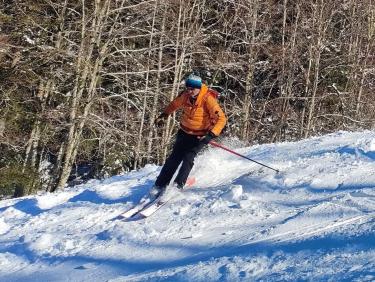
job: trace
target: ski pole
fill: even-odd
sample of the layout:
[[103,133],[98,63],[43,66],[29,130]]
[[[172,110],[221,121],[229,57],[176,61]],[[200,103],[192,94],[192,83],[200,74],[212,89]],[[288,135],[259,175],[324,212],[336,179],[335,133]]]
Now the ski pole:
[[220,148],[233,154],[246,159],[250,161],[254,162],[260,165],[270,169],[276,171],[276,173],[279,173],[280,171],[271,167],[254,160],[238,153],[225,147],[222,145],[215,142],[211,140],[209,143],[210,144],[213,146]]

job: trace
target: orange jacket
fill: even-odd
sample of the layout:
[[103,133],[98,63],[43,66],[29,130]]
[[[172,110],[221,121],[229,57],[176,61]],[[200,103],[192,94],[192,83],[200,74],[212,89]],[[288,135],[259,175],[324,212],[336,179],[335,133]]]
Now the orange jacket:
[[210,89],[204,84],[203,84],[196,100],[194,104],[191,104],[190,99],[190,94],[187,92],[183,92],[170,103],[164,111],[168,115],[179,109],[183,108],[183,114],[180,123],[182,130],[189,134],[196,135],[205,135],[210,131],[217,136],[220,134],[226,123],[226,117],[223,111],[219,105],[216,99],[209,94]]

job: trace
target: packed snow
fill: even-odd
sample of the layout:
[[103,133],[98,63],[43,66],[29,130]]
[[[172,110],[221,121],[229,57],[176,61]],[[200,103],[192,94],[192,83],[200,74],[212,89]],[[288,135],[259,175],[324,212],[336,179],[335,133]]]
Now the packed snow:
[[182,192],[171,190],[173,199],[149,218],[129,221],[117,217],[136,204],[150,189],[160,170],[160,166],[148,165],[141,170],[103,180],[93,180],[83,185],[67,188],[63,191],[0,201],[0,281],[249,281],[375,281],[375,131],[341,132],[300,141],[242,147],[239,142],[228,139],[219,141],[242,154],[280,170],[280,174],[217,148],[209,147],[197,157],[192,173],[196,180],[194,185]]

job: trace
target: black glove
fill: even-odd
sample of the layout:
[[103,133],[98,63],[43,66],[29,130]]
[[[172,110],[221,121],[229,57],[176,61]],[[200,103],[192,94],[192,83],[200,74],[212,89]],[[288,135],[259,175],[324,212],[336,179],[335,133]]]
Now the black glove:
[[210,141],[216,137],[215,133],[214,135],[210,130],[207,134],[200,139],[200,143],[205,144],[203,145],[207,145]]
[[164,124],[165,120],[168,116],[167,114],[163,112],[163,113],[160,114],[155,120],[155,122],[154,122],[157,127],[161,127]]

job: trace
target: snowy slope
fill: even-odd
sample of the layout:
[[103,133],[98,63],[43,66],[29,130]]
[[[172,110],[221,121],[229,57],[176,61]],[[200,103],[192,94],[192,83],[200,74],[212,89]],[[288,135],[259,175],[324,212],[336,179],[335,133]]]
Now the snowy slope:
[[54,194],[49,193],[0,202],[0,281],[286,281],[306,280],[315,281],[375,281],[375,131],[350,133],[342,132],[298,142],[262,145],[236,149],[239,153],[282,170],[280,175],[219,149],[211,148],[198,157],[192,173],[197,179],[195,186],[179,194],[168,204],[151,217],[144,220],[126,222],[114,218],[134,204],[149,190],[161,167],[149,165],[139,171],[70,188]]

